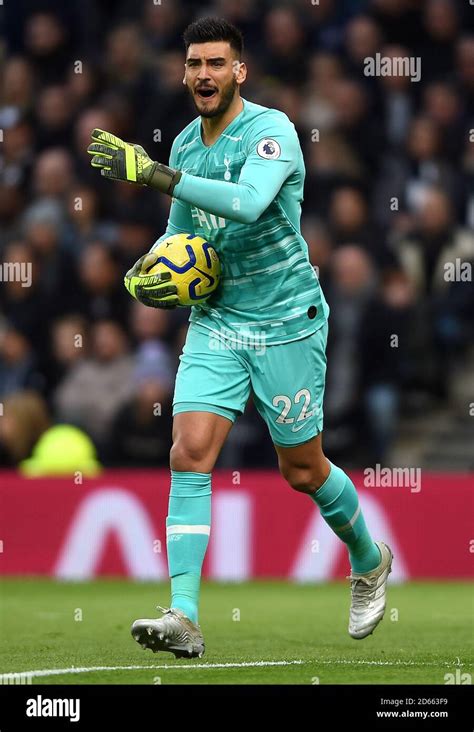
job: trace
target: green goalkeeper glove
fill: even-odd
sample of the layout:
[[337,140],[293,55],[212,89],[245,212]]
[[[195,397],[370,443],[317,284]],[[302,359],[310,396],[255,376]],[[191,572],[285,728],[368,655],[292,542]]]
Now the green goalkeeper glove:
[[164,193],[172,196],[174,188],[181,178],[181,172],[152,160],[140,145],[128,143],[108,132],[95,128],[91,134],[93,142],[87,149],[88,153],[92,155],[91,165],[101,169],[101,175],[108,178],[154,187]]
[[142,256],[126,274],[124,280],[125,286],[131,295],[143,304],[151,307],[168,309],[176,307],[179,303],[176,285],[170,284],[171,276],[171,272],[163,272],[155,274],[147,274],[151,268],[155,265],[159,255],[153,252],[150,252]]

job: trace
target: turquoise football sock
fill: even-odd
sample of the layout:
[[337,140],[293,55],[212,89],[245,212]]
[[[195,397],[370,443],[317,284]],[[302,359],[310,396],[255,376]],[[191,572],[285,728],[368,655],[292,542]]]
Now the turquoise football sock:
[[181,472],[171,470],[171,488],[169,498],[168,516],[166,520],[168,564],[171,581],[171,607],[179,609],[195,623],[198,618],[198,610],[201,570],[209,539],[211,519],[211,473]]
[[369,533],[361,510],[357,493],[354,484],[342,469],[330,463],[331,469],[329,476],[320,488],[309,497],[319,506],[322,517],[338,536],[348,547],[351,566],[353,571],[357,573],[365,573],[373,569],[380,564],[381,558],[380,552]]

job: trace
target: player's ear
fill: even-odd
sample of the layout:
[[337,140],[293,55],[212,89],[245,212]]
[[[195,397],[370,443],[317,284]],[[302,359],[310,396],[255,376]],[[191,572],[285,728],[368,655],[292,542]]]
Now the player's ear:
[[238,60],[233,61],[233,71],[235,78],[238,83],[243,83],[247,76],[247,68],[245,63]]

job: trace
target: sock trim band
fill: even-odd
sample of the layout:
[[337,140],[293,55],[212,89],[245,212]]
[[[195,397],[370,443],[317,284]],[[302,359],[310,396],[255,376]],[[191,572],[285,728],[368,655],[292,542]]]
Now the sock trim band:
[[179,480],[181,478],[186,479],[190,477],[190,476],[199,478],[203,477],[208,478],[212,476],[212,473],[203,473],[192,471],[177,471],[170,469],[171,476]]
[[355,512],[349,521],[349,522],[339,527],[335,527],[335,531],[339,532],[343,532],[347,530],[352,529],[361,511],[361,508],[359,503]]
[[166,527],[166,535],[179,534],[204,534],[208,536],[210,535],[210,526],[206,525],[171,525]]

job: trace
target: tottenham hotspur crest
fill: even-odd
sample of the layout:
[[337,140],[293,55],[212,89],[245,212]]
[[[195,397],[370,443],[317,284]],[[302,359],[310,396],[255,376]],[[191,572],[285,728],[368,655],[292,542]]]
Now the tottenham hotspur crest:
[[257,152],[260,157],[267,159],[278,159],[281,154],[281,150],[280,146],[278,142],[269,138],[265,138],[259,142],[257,148]]

